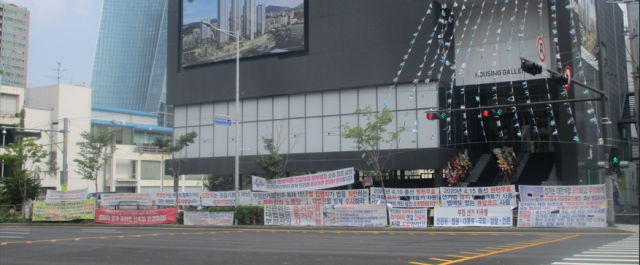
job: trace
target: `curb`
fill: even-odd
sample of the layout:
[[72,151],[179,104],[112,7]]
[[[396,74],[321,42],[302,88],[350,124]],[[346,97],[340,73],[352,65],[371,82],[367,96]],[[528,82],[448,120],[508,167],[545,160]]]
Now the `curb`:
[[501,228],[479,227],[439,227],[417,228],[385,227],[326,227],[304,226],[300,227],[288,226],[253,226],[247,225],[225,226],[188,226],[172,224],[156,225],[124,225],[102,224],[95,223],[87,224],[29,223],[2,223],[0,227],[15,226],[65,227],[94,227],[117,228],[152,228],[175,229],[199,229],[222,230],[273,230],[304,231],[351,231],[374,232],[415,232],[448,233],[570,233],[593,234],[628,234],[633,233],[615,227],[599,228],[527,228],[509,227]]

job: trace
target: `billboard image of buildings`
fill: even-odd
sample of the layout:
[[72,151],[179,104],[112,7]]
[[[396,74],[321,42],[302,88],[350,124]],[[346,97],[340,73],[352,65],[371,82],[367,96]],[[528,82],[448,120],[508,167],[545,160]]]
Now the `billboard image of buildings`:
[[305,50],[305,29],[304,0],[183,0],[182,45],[182,67],[206,63],[235,59],[236,53],[236,39],[228,34],[212,29],[207,24],[225,31],[240,32],[240,58],[287,52]]

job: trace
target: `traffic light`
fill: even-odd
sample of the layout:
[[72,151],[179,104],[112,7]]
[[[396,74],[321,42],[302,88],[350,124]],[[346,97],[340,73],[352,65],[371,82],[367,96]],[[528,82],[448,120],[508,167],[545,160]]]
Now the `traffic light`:
[[526,73],[533,75],[541,74],[543,71],[542,66],[536,63],[529,61],[525,59],[522,59],[521,62],[521,69]]
[[500,116],[505,112],[501,109],[495,109],[497,110],[493,110],[491,111],[494,116]]
[[612,147],[610,150],[610,154],[609,156],[611,168],[611,170],[616,172],[619,171],[620,161],[619,155],[618,151],[616,147]]
[[563,75],[553,74],[551,78],[556,84],[564,86],[570,83],[567,77]]
[[438,113],[427,113],[426,116],[427,119],[430,120],[435,120],[439,118],[439,117]]
[[482,110],[482,111],[481,113],[482,117],[486,118],[490,116],[488,115],[490,115],[488,110]]

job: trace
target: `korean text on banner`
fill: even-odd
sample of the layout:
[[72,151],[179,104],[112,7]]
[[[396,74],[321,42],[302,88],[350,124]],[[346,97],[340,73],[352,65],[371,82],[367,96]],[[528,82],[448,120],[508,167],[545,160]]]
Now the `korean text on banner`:
[[185,211],[184,214],[184,225],[214,226],[229,226],[233,225],[234,212],[195,212]]
[[606,204],[605,185],[565,186],[523,186],[519,186],[521,201],[518,210],[518,227],[606,227]]
[[[235,206],[235,191],[223,191],[221,192],[204,192],[201,194],[202,198],[201,202],[203,206]],[[251,192],[247,190],[243,190],[238,192],[238,198],[239,202],[238,205],[251,205]]]
[[48,190],[47,191],[45,200],[46,202],[67,201],[73,201],[86,200],[87,194],[87,188],[82,189],[66,191]]
[[480,187],[467,188],[449,187],[441,187],[440,192],[442,207],[460,207],[483,206],[511,206],[516,207],[517,205],[515,185],[510,185],[508,186]]
[[482,226],[505,227],[511,227],[512,225],[513,215],[511,206],[491,206],[489,207],[436,207],[434,220],[435,222],[435,226]]
[[118,205],[122,202],[137,202],[138,205],[148,206],[152,206],[152,199],[150,194],[146,193],[115,193],[111,194],[101,194],[100,206],[104,206],[108,205],[110,206],[114,205]]
[[96,201],[93,199],[88,200],[67,202],[33,202],[33,221],[65,221],[77,219],[94,219]]
[[[252,205],[260,206],[269,204],[284,205],[308,205],[307,192],[305,191],[298,191],[294,192],[280,192],[276,193],[272,192],[251,192],[251,199]],[[276,194],[277,196],[277,202],[276,199]]]
[[323,208],[323,226],[345,226],[368,227],[381,227],[387,225],[387,220],[386,205],[325,205]]
[[328,205],[364,205],[369,204],[369,190],[365,189],[361,189],[357,190],[330,190],[308,191],[308,196],[309,204]]
[[389,208],[389,217],[391,226],[400,227],[427,227],[427,208],[415,208],[411,209],[405,208]]
[[264,225],[269,225],[303,226],[321,226],[322,222],[322,214],[320,205],[293,206],[281,205],[265,205],[264,210]]
[[[201,192],[178,192],[179,201],[178,199],[178,205],[200,205],[201,201],[200,202]],[[155,205],[164,206],[171,206],[175,205],[175,192],[159,192],[155,194]]]
[[347,168],[334,171],[325,172],[279,179],[267,180],[264,178],[252,176],[252,189],[255,191],[281,192],[298,191],[317,190],[342,186],[354,183],[354,168]]
[[177,215],[177,208],[172,208],[168,209],[148,210],[116,210],[96,209],[95,219],[93,220],[97,223],[114,224],[152,224],[175,223]]
[[[396,207],[435,207],[439,200],[438,195],[440,191],[436,188],[405,189],[399,188],[385,188],[388,203]],[[384,197],[382,188],[371,188],[371,200],[372,204],[376,204],[380,199],[384,204]]]

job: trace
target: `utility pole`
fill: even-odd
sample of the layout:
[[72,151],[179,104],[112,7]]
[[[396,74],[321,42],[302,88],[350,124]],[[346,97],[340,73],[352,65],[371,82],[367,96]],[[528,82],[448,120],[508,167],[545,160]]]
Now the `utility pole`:
[[57,76],[54,77],[50,76],[49,77],[57,80],[57,84],[60,84],[60,80],[62,79],[66,79],[68,78],[61,77],[61,72],[64,72],[68,70],[64,69],[61,69],[61,64],[60,62],[56,62],[58,65],[57,69],[52,69],[50,70],[57,71]]
[[68,167],[67,163],[68,153],[68,118],[64,118],[63,121],[63,157],[61,181],[62,190],[66,192],[68,181]]

